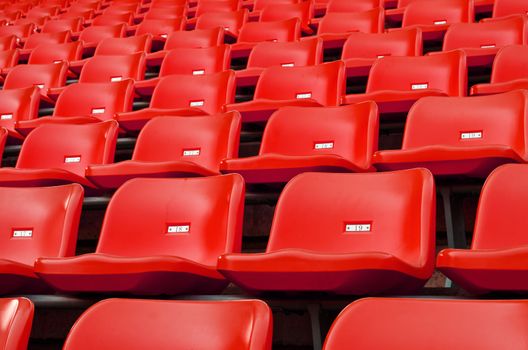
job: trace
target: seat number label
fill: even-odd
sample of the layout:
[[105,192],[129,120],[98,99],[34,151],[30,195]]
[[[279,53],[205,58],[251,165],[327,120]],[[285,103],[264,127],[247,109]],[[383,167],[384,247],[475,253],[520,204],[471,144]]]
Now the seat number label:
[[294,63],[282,63],[281,66],[284,67],[294,67]]
[[13,114],[1,114],[0,117],[1,120],[9,120],[13,118]]
[[318,142],[314,143],[314,148],[315,150],[328,149],[333,149],[334,147],[334,142],[332,141],[328,142]]
[[204,100],[200,100],[196,101],[190,101],[190,107],[199,107],[204,105]]
[[304,93],[300,93],[296,94],[296,98],[299,99],[307,99],[312,97],[312,93],[310,92],[306,92]]
[[460,135],[460,139],[464,140],[467,139],[482,139],[483,135],[483,132],[481,131],[473,131],[469,132],[461,132]]
[[92,110],[92,114],[103,114],[105,112],[105,108],[93,108]]
[[64,159],[64,163],[79,163],[81,160],[81,156],[65,156]]
[[482,45],[479,47],[484,48],[494,48],[497,46],[494,44],[484,44],[486,45]]
[[167,226],[167,234],[182,234],[189,233],[190,231],[190,224],[170,224],[168,225]]
[[205,74],[205,70],[203,69],[199,69],[197,70],[193,70],[192,74],[195,75],[203,75]]
[[17,238],[28,238],[32,237],[33,232],[32,229],[13,229],[12,233],[12,237]]
[[349,223],[345,225],[345,232],[371,232],[372,224],[370,223]]
[[417,84],[412,84],[411,87],[412,90],[418,90],[427,89],[428,87],[428,83],[415,83]]
[[183,156],[199,156],[200,154],[200,149],[198,148],[196,149],[184,149],[183,152]]
[[120,76],[114,76],[116,77],[111,77],[111,82],[118,82],[122,80],[123,78]]
[[447,24],[447,21],[445,20],[438,20],[433,22],[435,26],[436,25],[442,25]]
[[46,84],[34,84],[34,86],[36,86],[41,89],[43,89],[45,85]]

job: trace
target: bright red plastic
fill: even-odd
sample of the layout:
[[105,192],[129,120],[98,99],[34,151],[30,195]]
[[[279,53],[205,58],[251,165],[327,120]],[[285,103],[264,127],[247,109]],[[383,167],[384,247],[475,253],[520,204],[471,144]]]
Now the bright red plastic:
[[[40,99],[39,89],[36,87],[30,87],[26,88],[14,89],[0,91],[0,126],[6,129],[9,137],[21,140],[24,137],[15,130],[15,124],[17,121],[28,120],[32,120],[37,118],[38,114]],[[2,144],[2,150],[5,142],[5,138],[0,144]]]
[[30,336],[32,323],[34,312],[34,308],[33,304],[29,299],[23,298],[2,298],[0,301],[0,348],[4,350],[26,350]]
[[28,60],[28,64],[47,64],[54,63],[62,61],[63,62],[69,63],[69,62],[81,59],[82,55],[82,44],[79,42],[71,42],[67,43],[48,45],[42,45],[33,49],[30,55]]
[[247,20],[248,14],[247,10],[243,9],[235,12],[216,12],[206,13],[198,17],[196,23],[195,29],[211,29],[220,27],[224,28],[224,31],[226,35],[233,38],[237,38],[241,28]]
[[524,15],[528,13],[528,3],[523,0],[494,0],[493,14],[492,15],[494,18],[520,14]]

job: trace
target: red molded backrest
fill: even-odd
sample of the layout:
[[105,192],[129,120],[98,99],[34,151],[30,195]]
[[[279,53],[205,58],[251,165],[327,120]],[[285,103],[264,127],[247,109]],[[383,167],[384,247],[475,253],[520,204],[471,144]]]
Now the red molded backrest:
[[230,45],[222,45],[208,48],[179,48],[169,51],[162,62],[159,75],[161,77],[173,74],[180,74],[201,75],[221,72],[230,69]]
[[481,192],[475,224],[474,236],[471,249],[508,249],[528,245],[528,237],[526,229],[528,224],[526,212],[528,201],[528,165],[508,164],[495,169],[488,177]]
[[524,43],[525,19],[518,17],[505,20],[497,20],[478,23],[460,23],[451,25],[448,29],[445,36],[442,50],[447,51],[462,48],[481,48],[502,47],[508,45]]
[[265,42],[257,44],[252,50],[249,57],[247,65],[248,68],[258,67],[265,68],[272,66],[294,67],[297,66],[309,66],[323,63],[323,55],[322,40],[316,38],[301,41],[287,42]]
[[500,49],[497,54],[494,61],[491,77],[491,83],[499,83],[519,79],[524,79],[528,78],[528,46],[522,45],[512,45]]
[[197,18],[195,29],[211,29],[221,27],[225,30],[238,35],[239,31],[243,25],[247,21],[248,15],[247,9],[243,9],[235,12],[213,12],[205,13]]
[[352,1],[348,0],[330,0],[328,3],[326,13],[337,12],[358,12],[367,11],[376,8],[384,8],[384,0],[356,0]]
[[528,115],[528,93],[521,90],[501,94],[471,97],[425,97],[415,103],[408,114],[403,140],[402,149],[408,149],[432,145],[445,145],[461,147],[466,147],[493,145],[501,145],[510,147],[524,159],[528,159],[526,143],[528,139],[527,119]]
[[229,175],[198,178],[166,179],[134,179],[127,182],[119,188],[110,201],[105,217],[97,249],[97,253],[131,257],[158,255],[179,256],[212,267],[216,266],[218,255],[240,251],[244,195],[244,181],[238,173]]
[[[330,154],[338,155],[364,168],[370,168],[373,153],[377,150],[379,122],[377,105],[372,100],[358,104],[340,107],[284,107],[273,113],[267,124],[265,129],[259,154],[279,154],[297,156],[319,155]],[[293,141],[292,134],[296,135]]]
[[34,25],[31,23],[27,23],[29,24],[2,26],[0,26],[0,36],[9,36],[13,35],[20,39],[25,38],[29,36],[33,33]]
[[129,12],[125,12],[123,13],[104,13],[96,18],[92,21],[92,25],[96,26],[103,25],[115,25],[119,24],[124,23],[128,25],[132,24],[134,18],[133,13]]
[[93,116],[103,120],[112,119],[116,113],[132,111],[134,93],[133,82],[130,80],[123,80],[123,81],[103,83],[79,83],[70,85],[65,88],[57,100],[53,115],[61,117],[76,116]]
[[170,19],[144,19],[138,26],[136,31],[136,35],[146,34],[150,34],[154,36],[158,36],[167,37],[171,32],[176,31],[182,30],[185,24],[184,18]]
[[175,19],[179,17],[185,17],[187,9],[186,6],[180,5],[174,5],[168,6],[156,7],[151,7],[148,12],[145,13],[144,19]]
[[11,50],[16,48],[17,46],[17,37],[14,35],[8,35],[4,36],[0,36],[0,50],[4,51],[5,50]]
[[318,29],[318,34],[343,33],[359,32],[372,33],[382,33],[384,26],[384,10],[380,8],[369,10],[370,11],[346,13],[338,12],[327,13],[320,21]]
[[104,122],[77,125],[71,124],[47,124],[40,126],[31,132],[23,143],[16,167],[23,169],[38,169],[55,168],[67,170],[81,176],[85,176],[85,170],[88,165],[106,164],[113,163],[118,131],[118,123],[112,119]]
[[390,56],[422,56],[422,35],[420,29],[414,29],[393,31],[385,33],[351,33],[345,43],[342,52],[342,59],[355,58],[376,58]]
[[41,45],[33,49],[29,57],[28,64],[46,64],[55,63],[60,61],[64,62],[68,62],[81,59],[82,57],[82,50],[83,50],[81,42],[69,42],[67,43],[59,44],[55,44]]
[[105,39],[110,38],[120,38],[125,36],[125,24],[117,24],[119,25],[103,26],[92,26],[85,29],[80,33],[79,37],[79,41],[83,41],[87,43],[99,43]]
[[217,28],[205,29],[197,29],[190,31],[182,31],[172,32],[168,37],[164,47],[165,50],[169,50],[177,48],[204,48],[222,45],[224,42],[224,31],[223,27],[215,27]]
[[294,4],[287,4],[285,3],[268,5],[262,9],[260,17],[260,21],[264,22],[275,21],[281,21],[289,19],[295,18],[300,20],[303,27],[308,26],[313,15],[313,5],[311,1],[305,1]]
[[[87,310],[74,325],[67,338],[63,350],[73,350],[135,348],[164,350],[175,349],[227,350],[270,350],[272,334],[272,314],[270,309],[264,302],[256,300],[206,301],[176,301],[125,299],[110,299],[98,303]],[[109,322],[113,327],[108,327]]]
[[300,0],[254,0],[253,11],[260,11],[269,5],[286,4],[296,4],[300,2]]
[[209,114],[214,114],[222,112],[223,106],[234,102],[235,92],[235,75],[233,71],[229,70],[223,72],[204,75],[171,75],[161,78],[153,93],[150,106],[154,108],[164,108],[168,109],[197,107]]
[[79,78],[79,83],[115,82],[126,79],[143,80],[145,76],[146,62],[145,53],[141,52],[134,53],[136,54],[114,56],[106,55],[98,55],[89,59],[84,65]]
[[528,3],[523,0],[494,0],[493,15],[494,18],[518,14],[524,15],[528,14]]
[[[396,298],[367,298],[353,302],[343,310],[334,322],[329,332],[323,348],[325,350],[353,349],[358,350],[381,350],[390,349],[395,350],[418,349],[468,349],[491,350],[506,347],[510,350],[523,350],[528,339],[525,330],[528,325],[528,301],[521,300],[443,300]],[[473,335],[478,328],[478,337]]]
[[414,1],[406,6],[404,12],[402,22],[402,27],[405,27],[413,25],[441,25],[457,23],[470,23],[474,21],[474,7],[473,0],[433,0],[429,1]]
[[94,56],[101,55],[126,55],[133,54],[139,52],[150,52],[151,47],[152,37],[150,34],[146,34],[142,35],[123,38],[108,38],[103,40],[98,44],[94,54]]
[[38,113],[40,100],[40,95],[38,87],[27,87],[27,88],[4,90],[0,90],[0,127],[4,127],[11,130],[14,130],[14,125],[16,121],[34,119],[38,117]]
[[65,86],[68,68],[68,66],[65,62],[60,63],[42,64],[18,65],[12,68],[7,75],[2,89],[13,89],[34,86],[44,89]]
[[257,83],[255,91],[254,99],[286,100],[308,98],[315,100],[324,106],[336,106],[340,104],[341,97],[345,94],[345,69],[342,61],[335,61],[337,62],[326,63],[314,66],[298,67],[285,67],[275,66],[267,68],[263,71]]
[[375,62],[371,69],[367,85],[366,92],[371,92],[385,90],[410,91],[425,89],[435,89],[440,90],[450,96],[465,96],[467,92],[467,71],[465,55],[462,51],[453,51],[426,56],[408,57],[386,57]]
[[66,31],[65,32],[43,33],[34,33],[28,37],[24,44],[24,49],[31,49],[35,48],[40,45],[44,45],[46,46],[54,44],[59,44],[68,42],[70,38],[70,32]]
[[51,20],[46,22],[43,26],[41,32],[44,33],[48,33],[68,31],[77,32],[81,30],[82,26],[82,18],[76,17],[77,18],[57,19]]
[[0,228],[4,234],[0,236],[0,258],[14,261],[26,265],[33,266],[35,259],[41,257],[65,257],[74,255],[77,237],[77,233],[83,200],[83,187],[78,184],[69,184],[60,186],[46,187],[17,188],[5,187],[0,188],[0,201],[1,213]]
[[34,311],[34,307],[31,301],[25,298],[4,298],[0,300],[0,348],[7,350],[20,350],[27,349],[30,334]]
[[356,174],[306,173],[297,176],[286,185],[278,201],[271,229],[267,252],[271,252],[289,248],[301,249],[332,254],[363,252],[378,252],[390,254],[412,265],[433,270],[435,238],[435,186],[432,174],[427,169],[412,169],[397,172]]
[[12,50],[10,50],[0,51],[0,68],[10,68],[15,66],[18,64],[19,56],[19,51],[16,49]]
[[236,11],[240,9],[240,4],[239,0],[222,0],[224,1],[217,0],[213,0],[209,1],[205,0],[202,0],[197,3],[196,12],[195,16],[198,17],[202,14],[210,12],[232,12]]
[[140,133],[131,159],[141,161],[170,161],[175,160],[188,161],[218,172],[220,162],[226,158],[236,158],[238,154],[239,140],[241,123],[239,112],[228,112],[228,113],[211,116],[198,117],[158,117],[147,123]]
[[269,41],[276,42],[290,42],[299,40],[301,33],[300,20],[296,18],[292,18],[284,21],[260,22],[248,22],[244,24],[240,30],[238,41],[239,43],[244,42],[253,42],[257,43]]

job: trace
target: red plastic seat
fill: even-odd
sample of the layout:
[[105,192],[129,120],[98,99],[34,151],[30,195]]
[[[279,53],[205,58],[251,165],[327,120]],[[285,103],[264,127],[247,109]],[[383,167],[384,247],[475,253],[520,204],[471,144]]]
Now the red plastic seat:
[[140,52],[134,54],[114,56],[115,55],[98,55],[91,58],[84,66],[80,75],[79,80],[80,83],[115,82],[128,79],[139,80],[144,79],[146,67],[145,54]]
[[32,34],[34,29],[34,25],[30,23],[27,24],[19,25],[0,26],[0,37],[5,36],[9,36],[13,35],[17,37],[17,39],[21,41],[28,37]]
[[384,29],[384,11],[380,8],[363,12],[341,13],[338,12],[326,14],[321,20],[318,25],[318,36],[324,40],[325,44],[325,48],[337,48],[342,47],[345,41],[351,33],[355,32],[374,33],[383,33]]
[[525,144],[528,114],[525,107],[528,102],[528,93],[521,91],[515,91],[504,94],[475,97],[429,97],[419,100],[409,112],[401,150],[391,150],[376,152],[373,162],[378,170],[393,170],[418,167],[427,167],[434,175],[445,176],[464,176],[485,178],[492,170],[501,164],[515,162],[523,163],[528,161],[528,155]]
[[313,16],[313,5],[311,1],[303,1],[296,4],[278,4],[268,5],[261,10],[260,21],[264,22],[277,21],[284,21],[292,18],[296,18],[300,20],[302,31],[307,34],[313,34],[314,32],[309,26],[311,19]]
[[[123,348],[154,348],[160,350],[178,349],[227,350],[240,350],[244,349],[261,350],[271,350],[272,330],[272,314],[270,308],[263,302],[259,300],[190,301],[178,301],[119,299],[110,299],[98,303],[85,311],[69,333],[63,350],[81,350],[96,349],[105,350]],[[205,336],[188,336],[199,333]],[[104,325],[109,323],[113,324],[111,328]],[[155,338],[150,336],[156,334]]]
[[254,1],[251,0],[247,1],[242,2],[244,8],[248,8],[252,10],[249,15],[252,21],[257,21],[260,17],[261,12],[266,6],[271,5],[271,6],[281,4],[296,4],[302,1],[298,0],[254,0]]
[[79,183],[87,187],[95,187],[84,177],[87,164],[105,164],[113,162],[118,130],[117,122],[113,121],[79,125],[56,124],[52,125],[42,125],[28,135],[22,146],[15,168],[0,168],[0,186],[26,187],[43,186],[50,186],[68,183]]
[[267,68],[263,71],[257,83],[253,100],[227,105],[226,110],[236,110],[241,113],[243,122],[262,122],[267,121],[272,113],[281,107],[290,106],[309,107],[332,106],[338,106],[345,91],[345,77],[344,64],[339,61],[312,66],[298,67],[287,67],[275,66]]
[[[224,173],[238,173],[242,175],[247,183],[285,183],[297,174],[305,172],[363,172],[375,170],[371,164],[372,156],[377,149],[378,135],[378,116],[376,104],[372,102],[365,102],[360,104],[341,107],[287,107],[280,109],[272,115],[266,126],[258,156],[235,159],[225,159],[220,166],[220,170]],[[295,140],[290,136],[296,134]]]
[[508,18],[510,19],[489,21],[478,23],[467,23],[453,24],[447,31],[444,39],[443,48],[444,51],[459,49],[464,51],[467,57],[468,66],[491,66],[494,58],[499,49],[508,45],[525,44],[525,34],[526,20],[521,17]]
[[406,30],[401,30],[384,33],[350,33],[344,45],[341,58],[345,63],[348,77],[368,76],[372,65],[379,59],[389,56],[422,56],[422,38],[420,29],[408,29]]
[[186,16],[187,12],[187,7],[180,5],[156,7],[151,8],[144,14],[143,19],[173,19]]
[[60,8],[57,6],[50,5],[52,6],[37,6],[32,8],[26,13],[26,17],[29,18],[36,18],[45,17],[43,16],[51,17],[56,16],[59,12]]
[[371,10],[377,8],[383,8],[383,1],[377,0],[357,0],[353,1],[345,0],[329,0],[326,9],[326,13],[337,12],[361,12]]
[[426,169],[414,169],[400,172],[368,174],[305,173],[297,176],[289,182],[282,192],[276,207],[268,245],[265,253],[225,254],[218,258],[218,270],[231,281],[248,291],[321,292],[356,295],[411,292],[421,287],[430,277],[434,269],[435,219],[435,188],[432,175]]
[[45,124],[55,123],[64,124],[81,124],[98,122],[102,120],[106,120],[113,119],[117,113],[131,111],[133,102],[134,93],[132,80],[123,80],[122,81],[101,83],[79,83],[70,85],[65,88],[58,98],[54,109],[53,116],[49,117],[42,117],[32,120],[16,122],[15,129],[22,134],[26,135],[39,126]]
[[151,34],[155,40],[163,40],[167,38],[170,33],[184,29],[185,22],[183,18],[178,18],[176,19],[145,19],[138,25],[136,31],[134,35]]
[[499,50],[494,60],[490,84],[480,84],[474,85],[471,89],[471,95],[485,95],[505,92],[518,89],[528,89],[528,46],[514,45],[507,46]]
[[48,45],[65,43],[70,40],[70,32],[66,31],[65,32],[43,33],[35,33],[31,35],[25,40],[23,48],[25,50],[30,50],[35,48],[40,45]]
[[28,64],[48,64],[60,62],[65,62],[68,64],[73,61],[81,59],[83,50],[81,42],[68,42],[70,43],[47,45],[42,45],[33,49],[30,55],[29,54]]
[[135,92],[142,96],[151,96],[154,89],[162,78],[173,74],[190,75],[199,75],[219,73],[230,69],[230,45],[223,45],[209,48],[179,48],[168,51],[161,65],[159,76],[156,78],[135,82]]
[[123,23],[129,25],[133,25],[133,17],[134,19],[133,13],[129,12],[118,13],[120,14],[112,13],[104,13],[101,15],[94,18],[91,24],[95,26],[106,25],[117,25]]
[[[445,349],[458,350],[469,349],[492,350],[506,346],[512,350],[522,350],[526,341],[526,334],[523,330],[527,325],[528,302],[524,300],[437,300],[424,298],[420,299],[404,298],[367,298],[353,302],[343,310],[334,322],[327,336],[323,350],[338,350],[342,349],[371,350],[391,349],[395,350],[412,349]],[[475,336],[474,330],[478,330],[478,336]]]
[[[36,258],[41,257],[65,257],[74,255],[83,198],[83,188],[77,184],[70,184],[61,186],[28,188],[0,187],[1,227],[5,233],[2,237],[0,247],[0,294],[27,293],[42,293],[51,291],[35,274],[33,266]],[[2,330],[0,338],[5,334]]]
[[115,189],[130,179],[138,177],[189,177],[219,175],[219,166],[221,161],[226,158],[234,158],[238,156],[238,148],[240,132],[240,116],[236,111],[224,114],[200,117],[157,117],[147,123],[140,133],[131,160],[106,165],[88,166],[86,176],[90,181],[100,188]]
[[68,31],[75,32],[79,32],[82,27],[82,18],[76,17],[77,18],[59,19],[54,19],[46,22],[41,29],[41,33],[50,33]]
[[17,65],[19,60],[19,50],[15,49],[13,50],[8,50],[0,51],[0,68],[2,72],[3,73],[7,71],[11,68]]
[[198,2],[198,3],[194,11],[190,11],[189,15],[193,15],[197,17],[205,13],[212,12],[232,12],[236,11],[240,9],[240,2],[237,0],[232,1],[226,0],[228,1],[216,0],[202,0]]
[[108,38],[120,38],[125,36],[125,24],[119,24],[118,25],[104,26],[92,26],[85,29],[80,33],[79,37],[79,41],[82,41],[85,51],[90,50],[94,50],[100,42]]
[[425,1],[414,1],[406,6],[403,15],[402,28],[413,27],[417,27],[422,30],[424,40],[441,40],[449,26],[455,23],[470,23],[474,21],[474,10],[473,1],[463,0],[432,0],[435,2]]
[[237,43],[232,45],[233,58],[237,58],[248,57],[251,51],[258,43],[267,42],[289,42],[298,41],[301,35],[300,19],[293,18],[284,21],[262,22],[248,22],[244,24],[240,30]]
[[60,19],[64,19],[81,18],[85,21],[88,21],[94,18],[95,12],[93,9],[85,8],[76,8],[72,6],[65,12],[61,14],[56,18]]
[[306,40],[290,42],[263,42],[255,45],[249,57],[246,69],[235,71],[237,82],[237,86],[255,86],[260,76],[264,69],[273,66],[291,67],[304,66],[311,66],[321,64],[323,60],[322,40],[315,38]]
[[[15,122],[23,120],[31,120],[37,118],[38,116],[40,97],[39,89],[36,87],[27,87],[25,88],[5,90],[0,90],[0,127],[5,128],[7,131],[10,138],[21,140],[25,138],[15,130]],[[0,141],[0,145],[2,150],[1,155],[3,152],[3,147],[5,143],[5,134],[2,130]]]
[[85,292],[145,294],[220,293],[228,283],[216,269],[216,258],[222,254],[240,251],[242,218],[244,195],[244,182],[240,176],[233,174],[224,176],[178,179],[133,179],[122,185],[112,198],[106,213],[96,252],[66,259],[36,259],[35,272],[45,281],[57,290],[64,292]]
[[17,46],[17,37],[13,35],[8,35],[4,36],[0,36],[0,51],[13,50],[18,47]]
[[467,72],[465,54],[460,51],[452,51],[428,56],[408,57],[386,57],[375,62],[371,68],[365,94],[349,94],[343,101],[348,104],[369,100],[375,101],[378,105],[381,113],[406,113],[418,99],[428,96],[465,96],[467,87]]
[[239,35],[239,31],[246,22],[248,17],[248,13],[247,9],[243,9],[235,12],[216,12],[206,13],[198,17],[196,23],[195,29],[211,29],[215,28],[220,27],[224,28],[224,32],[226,36],[232,39],[236,39]]
[[235,90],[235,77],[233,71],[223,71],[225,72],[205,75],[171,75],[161,78],[153,92],[149,107],[144,109],[126,113],[118,113],[116,118],[119,122],[121,127],[127,131],[137,131],[141,129],[147,121],[157,116],[179,116],[210,115],[223,112],[225,105],[234,102]]
[[0,348],[7,350],[20,350],[27,349],[27,347],[30,335],[34,311],[34,307],[31,301],[25,298],[4,298],[0,300]]
[[526,277],[528,270],[525,263],[528,253],[526,235],[526,205],[528,197],[526,182],[528,175],[528,165],[507,164],[500,167],[493,171],[487,179],[481,192],[473,236],[473,241],[470,249],[445,249],[440,252],[437,258],[437,266],[439,270],[461,287],[474,294],[482,294],[492,292],[526,292],[528,288]]
[[523,0],[494,0],[493,12],[492,17],[496,18],[519,14],[524,15],[528,14],[528,3]]

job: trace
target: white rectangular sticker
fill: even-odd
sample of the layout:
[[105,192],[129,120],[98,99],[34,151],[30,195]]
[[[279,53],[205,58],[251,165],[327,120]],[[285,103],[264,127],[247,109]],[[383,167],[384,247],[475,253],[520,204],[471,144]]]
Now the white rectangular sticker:
[[34,84],[34,86],[36,86],[41,89],[44,88],[45,84]]
[[111,82],[117,82],[122,81],[122,77],[120,76],[114,76],[116,77],[111,77]]
[[434,21],[434,25],[442,25],[447,24],[447,21],[445,20],[436,20],[438,21]]
[[196,156],[200,155],[200,149],[184,149],[183,152],[183,156]]
[[13,114],[1,114],[0,117],[1,120],[9,120],[13,118]]
[[365,223],[363,224],[346,224],[345,227],[345,232],[371,232],[371,224],[369,223]]
[[201,69],[197,70],[193,70],[192,74],[195,75],[203,75],[205,74],[205,70],[204,69]]
[[323,149],[333,149],[334,147],[334,142],[318,142],[314,144],[314,149],[318,150]]
[[294,63],[284,63],[280,65],[283,67],[294,67]]
[[411,87],[412,90],[418,90],[427,89],[428,87],[428,83],[419,83],[415,84],[412,84]]
[[484,48],[494,48],[497,46],[494,44],[485,44],[487,45],[482,45],[479,47]]
[[300,93],[296,94],[296,98],[299,99],[307,99],[312,97],[312,96],[311,92],[306,92],[308,93]]
[[81,156],[65,156],[64,161],[66,163],[79,163],[81,160]]
[[13,232],[12,237],[17,238],[28,238],[32,237],[33,231],[30,229],[14,229]]
[[464,140],[465,139],[482,139],[483,133],[482,131],[474,131],[472,132],[461,132],[460,135],[460,139]]
[[55,64],[59,64],[63,62],[62,60],[54,60],[53,63]]
[[190,231],[190,225],[188,224],[181,224],[177,225],[168,225],[167,228],[167,233],[189,233]]
[[204,106],[204,100],[201,100],[197,101],[190,101],[189,105],[191,106],[189,107],[197,107]]
[[165,38],[169,37],[168,36],[168,34],[161,34],[160,37]]
[[93,108],[92,110],[92,114],[101,114],[105,113],[105,108]]

